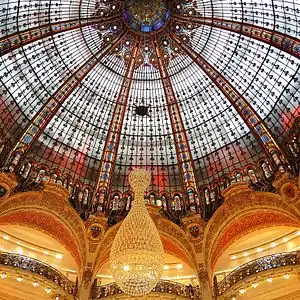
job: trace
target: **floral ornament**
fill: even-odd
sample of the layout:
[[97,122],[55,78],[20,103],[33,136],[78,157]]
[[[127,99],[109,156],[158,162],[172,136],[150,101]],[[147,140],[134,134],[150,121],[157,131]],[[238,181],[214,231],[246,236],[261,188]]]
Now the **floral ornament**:
[[[139,55],[136,65],[136,68],[147,66],[158,67],[156,53],[153,43],[157,40],[159,47],[166,65],[168,65],[170,60],[179,57],[179,55],[186,55],[168,37],[169,31],[177,35],[184,44],[191,45],[194,29],[199,25],[192,23],[191,24],[181,23],[177,18],[172,19],[172,15],[179,15],[194,16],[199,15],[197,7],[193,1],[187,0],[170,1],[156,0],[147,1],[133,0],[128,0],[121,2],[117,2],[109,0],[101,0],[96,2],[93,15],[95,17],[116,17],[110,22],[101,22],[93,27],[97,32],[103,44],[110,43],[116,35],[120,34],[124,30],[128,30],[125,36],[120,42],[110,53],[123,60],[126,66],[132,55],[133,41],[136,40],[136,36],[141,36],[141,47],[143,50]],[[169,23],[171,26],[164,26]]]

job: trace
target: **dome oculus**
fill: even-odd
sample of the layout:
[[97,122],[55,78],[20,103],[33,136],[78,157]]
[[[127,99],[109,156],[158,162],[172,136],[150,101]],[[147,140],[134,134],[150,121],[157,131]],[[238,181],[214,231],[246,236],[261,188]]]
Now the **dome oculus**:
[[167,7],[166,2],[161,0],[127,0],[124,7],[123,16],[125,20],[135,31],[139,31],[143,33],[148,33],[159,30],[165,25],[169,18],[169,11]]

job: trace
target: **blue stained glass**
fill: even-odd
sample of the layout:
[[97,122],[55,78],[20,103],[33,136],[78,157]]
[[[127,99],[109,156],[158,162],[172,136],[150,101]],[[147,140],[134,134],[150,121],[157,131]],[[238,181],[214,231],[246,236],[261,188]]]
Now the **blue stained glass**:
[[144,32],[151,32],[152,30],[152,26],[148,25],[141,25],[141,31]]

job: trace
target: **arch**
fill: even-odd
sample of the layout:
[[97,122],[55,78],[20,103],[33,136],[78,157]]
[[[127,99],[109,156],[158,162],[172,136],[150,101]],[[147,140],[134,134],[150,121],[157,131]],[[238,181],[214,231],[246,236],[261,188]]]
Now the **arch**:
[[75,260],[79,270],[79,278],[85,262],[86,248],[86,233],[84,225],[82,221],[76,212],[68,202],[68,192],[62,187],[55,184],[45,183],[45,189],[40,192],[27,192],[15,194],[1,202],[0,206],[0,224],[11,224],[30,227],[34,229],[42,231],[55,239],[71,253]]
[[[159,215],[157,207],[153,206],[148,206],[149,211],[152,218],[159,232],[163,245],[165,253],[170,254],[176,257],[185,262],[196,272],[196,266],[194,250],[192,246],[188,240],[185,233],[179,226],[164,218]],[[114,239],[121,224],[120,222],[108,230],[99,246],[98,246],[93,268],[94,275],[95,277],[96,273],[103,264],[108,261],[109,257],[110,249],[112,245]]]
[[279,195],[267,192],[256,192],[251,190],[244,184],[240,183],[236,183],[225,190],[223,194],[225,198],[223,205],[218,209],[208,223],[204,235],[203,248],[206,267],[211,277],[218,258],[234,241],[253,230],[257,230],[264,227],[275,226],[300,226],[300,215],[298,210],[282,200]]

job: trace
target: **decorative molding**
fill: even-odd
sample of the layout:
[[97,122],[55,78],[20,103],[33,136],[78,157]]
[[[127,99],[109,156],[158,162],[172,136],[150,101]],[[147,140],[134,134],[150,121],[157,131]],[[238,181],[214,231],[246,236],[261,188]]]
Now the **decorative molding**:
[[[203,247],[205,263],[207,268],[211,272],[214,266],[217,257],[214,253],[216,248],[221,252],[225,249],[221,247],[226,247],[237,238],[238,234],[244,234],[248,230],[258,229],[265,226],[279,225],[300,226],[300,215],[298,210],[293,206],[283,201],[280,195],[266,192],[255,192],[249,189],[246,185],[240,184],[234,184],[224,191],[225,201],[218,209],[208,223],[205,229],[204,236]],[[229,240],[229,234],[226,238],[227,242],[222,244],[223,246],[217,246],[217,241],[220,241],[226,229],[233,224],[237,224],[233,226],[235,232]],[[259,218],[252,218],[259,214],[261,217],[268,216],[265,222],[260,222]],[[247,225],[242,222],[239,222],[245,215],[249,216]],[[277,219],[272,217],[275,212],[278,217]]]
[[61,243],[74,257],[78,266],[79,270],[81,270],[85,260],[87,239],[84,224],[77,213],[70,205],[67,200],[67,193],[62,187],[52,184],[46,184],[45,190],[38,192],[25,192],[16,194],[4,200],[4,202],[0,202],[0,223],[17,224],[34,228],[50,235]]

